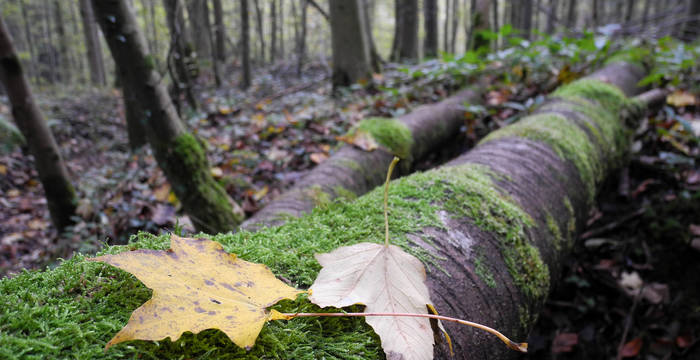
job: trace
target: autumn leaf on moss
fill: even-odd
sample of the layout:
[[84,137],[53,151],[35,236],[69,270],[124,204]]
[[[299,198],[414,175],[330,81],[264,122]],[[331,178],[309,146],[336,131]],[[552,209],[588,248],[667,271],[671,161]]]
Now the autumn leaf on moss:
[[203,330],[215,328],[221,330],[238,346],[248,349],[253,346],[262,327],[271,315],[266,308],[283,299],[293,299],[302,292],[279,281],[265,265],[252,263],[238,259],[236,255],[227,253],[219,243],[205,239],[185,238],[171,235],[171,250],[161,251],[144,249],[97,257],[87,260],[107,263],[131,273],[153,291],[153,297],[133,312],[126,326],[107,343],[106,348],[127,340],[159,340],[169,337],[174,342],[186,331],[197,333]]
[[[430,304],[429,291],[425,284],[426,274],[422,263],[416,258],[396,246],[371,243],[358,244],[339,248],[329,253],[316,255],[317,260],[323,267],[311,288],[310,300],[320,306],[346,307],[355,304],[366,304],[365,313],[411,313],[416,314],[427,313],[426,305]],[[383,349],[390,359],[393,355],[405,359],[433,359],[434,336],[429,319],[414,317],[390,317],[367,317],[366,321],[380,337]]]

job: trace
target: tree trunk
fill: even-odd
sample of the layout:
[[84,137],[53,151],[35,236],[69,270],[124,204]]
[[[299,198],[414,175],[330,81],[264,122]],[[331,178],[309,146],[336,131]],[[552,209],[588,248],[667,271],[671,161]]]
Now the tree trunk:
[[[492,3],[492,13],[493,31],[496,32],[500,32],[499,15],[499,10],[498,1],[491,1]],[[494,47],[497,51],[500,47],[499,41],[500,35],[495,39],[494,43]],[[471,8],[473,9],[477,8],[475,6]],[[469,47],[466,48],[469,49]]]
[[600,8],[599,0],[592,0],[592,19],[593,27],[598,27],[600,24],[601,19]]
[[568,28],[572,30],[575,30],[577,21],[577,0],[569,0],[569,5],[568,9],[567,22]]
[[631,22],[632,19],[634,14],[634,4],[635,4],[634,0],[627,0],[625,16],[625,20],[624,18],[625,23],[627,23]]
[[34,158],[36,169],[43,187],[52,221],[55,227],[60,231],[72,223],[71,217],[75,214],[76,204],[76,196],[58,147],[49,128],[33,98],[28,82],[24,76],[21,64],[12,43],[11,38],[2,17],[0,17],[0,79],[8,95],[11,106],[12,115],[27,143],[31,154]]
[[210,54],[211,64],[215,82],[217,88],[222,85],[221,75],[219,69],[219,63],[216,52],[216,48],[215,35],[212,31],[213,27],[211,23],[209,9],[209,1],[205,0],[203,4],[203,17],[205,22],[205,26],[204,28],[207,33],[207,38],[209,39],[211,52]]
[[36,59],[37,59],[35,46],[34,42],[34,38],[32,34],[32,29],[30,16],[28,6],[23,0],[20,0],[19,3],[21,10],[25,31],[24,31],[30,58],[28,62],[29,68],[29,75],[34,78],[34,81],[37,82]]
[[365,31],[364,18],[362,8],[363,0],[330,0],[330,20],[332,40],[332,50],[333,68],[332,83],[334,88],[348,86],[361,80],[369,80],[372,70],[368,36]]
[[207,0],[186,0],[188,15],[191,31],[193,47],[196,51],[198,59],[212,59],[211,54],[211,41],[207,27],[208,21],[206,17],[206,12]]
[[186,48],[185,24],[184,20],[182,2],[179,0],[163,0],[163,4],[166,14],[166,20],[170,35],[170,47],[167,59],[169,72],[173,83],[173,92],[178,111],[181,111],[180,101],[181,95],[179,94],[184,94],[186,100],[192,109],[197,109],[198,105],[193,90],[193,81],[189,71],[187,62],[188,56]]
[[452,21],[450,41],[450,52],[454,54],[456,51],[456,42],[457,30],[459,26],[459,15],[458,17],[459,10],[459,6],[460,0],[454,0],[452,3],[452,18],[451,16]]
[[392,48],[392,60],[396,61],[405,60],[415,60],[418,55],[418,0],[395,0],[395,18],[396,24],[394,34],[394,40]]
[[[452,7],[451,6],[451,1],[458,1],[456,0],[445,0],[445,5],[444,18],[445,16],[443,27],[443,50],[448,53],[450,52],[449,49],[450,19],[451,11]],[[398,22],[398,17],[397,20]]]
[[373,11],[374,7],[372,4],[372,0],[363,0],[363,4],[359,7],[361,8],[364,19],[364,25],[365,27],[364,31],[368,39],[369,43],[371,63],[373,72],[380,72],[381,70],[383,61],[377,50],[372,29],[373,29],[372,21],[373,17],[369,15]]
[[297,47],[297,77],[301,77],[303,65],[304,57],[305,59],[306,46],[307,24],[307,18],[308,2],[305,0],[301,0],[301,10],[300,33],[298,38]]
[[230,231],[240,223],[243,217],[242,211],[211,176],[206,154],[195,137],[186,132],[178,116],[159,76],[155,69],[152,55],[147,53],[144,37],[137,25],[132,11],[127,0],[92,0],[94,8],[115,62],[125,89],[135,94],[140,104],[141,117],[149,141],[159,165],[165,174],[188,216],[198,230],[213,233]]
[[642,25],[644,27],[647,25],[649,12],[651,7],[651,0],[644,0],[643,6]]
[[100,87],[106,85],[106,77],[100,42],[91,0],[79,0],[84,35],[87,52],[87,58],[89,66],[90,78],[93,85]]
[[[285,215],[298,216],[310,212],[318,203],[320,199],[331,200],[348,193],[359,196],[382,184],[385,178],[386,165],[392,160],[394,149],[385,150],[381,149],[369,152],[357,148],[351,145],[346,145],[328,159],[315,168],[291,189],[259,211],[241,225],[243,229],[253,229],[263,226],[274,226],[282,224]],[[415,164],[429,155],[444,149],[446,144],[451,142],[459,132],[459,128],[464,125],[464,112],[462,104],[478,104],[483,102],[481,87],[476,85],[473,89],[464,90],[437,104],[421,106],[414,111],[397,119],[395,127],[408,130],[410,137],[408,145],[410,148],[409,155],[403,154],[402,165],[398,169],[397,174],[404,174]],[[387,126],[394,123],[387,121],[386,132],[396,132]]]
[[280,0],[279,8],[280,20],[280,25],[279,26],[280,30],[280,34],[279,41],[280,56],[284,58],[285,56],[285,20],[284,22],[285,16],[285,2],[282,0]]
[[249,88],[251,84],[250,50],[250,43],[249,45],[250,33],[248,5],[248,0],[241,0],[241,7],[240,11],[241,17],[241,42],[242,74],[241,88],[245,90]]
[[42,16],[43,32],[45,41],[43,54],[40,54],[40,61],[46,70],[43,73],[45,74],[45,78],[51,85],[55,84],[59,81],[61,76],[58,61],[58,53],[56,45],[55,47],[54,34],[54,30],[51,23],[51,7],[49,2],[45,0],[42,13],[43,12]]
[[270,54],[271,62],[275,62],[277,59],[277,0],[272,0],[271,5],[271,13],[270,17],[271,23],[271,29]]
[[533,0],[521,0],[520,5],[518,11],[520,12],[519,19],[518,29],[519,29],[522,37],[530,41],[531,36],[533,8]]
[[424,44],[424,57],[436,57],[438,53],[438,0],[425,0],[423,5],[424,7],[424,29],[425,33]]
[[213,5],[215,28],[215,41],[216,59],[222,62],[226,61],[226,52],[225,45],[226,33],[223,18],[223,9],[221,0],[213,0]]
[[491,0],[477,0],[472,3],[476,5],[472,10],[472,25],[471,36],[472,38],[470,42],[471,46],[469,50],[474,51],[482,50],[483,51],[488,51],[490,47],[490,42],[488,37],[483,32],[489,30],[489,9]]
[[65,83],[70,83],[72,78],[72,63],[69,48],[70,42],[68,36],[66,35],[65,24],[63,18],[63,13],[60,1],[58,0],[53,0],[55,16],[56,30],[59,41],[59,65],[63,70],[63,75],[62,81]]
[[681,39],[687,42],[691,42],[698,38],[700,34],[700,0],[690,0],[690,8],[688,14],[692,19],[686,23],[683,31],[681,37]]
[[[558,0],[551,0],[550,3],[549,12],[547,15],[547,20],[545,32],[549,35],[552,35],[554,32],[557,19]],[[535,10],[539,13],[539,9]]]
[[258,36],[259,46],[259,60],[261,64],[266,64],[265,51],[265,41],[263,23],[263,13],[259,4],[259,0],[253,0],[256,16],[256,28]]

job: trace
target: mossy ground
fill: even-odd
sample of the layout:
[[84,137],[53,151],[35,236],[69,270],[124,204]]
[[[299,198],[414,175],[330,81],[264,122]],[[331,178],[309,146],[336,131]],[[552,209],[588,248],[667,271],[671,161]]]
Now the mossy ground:
[[[208,330],[196,335],[187,334],[174,343],[167,340],[156,342],[133,341],[117,345],[103,354],[103,346],[127,321],[130,313],[149,298],[151,292],[131,275],[105,264],[86,262],[83,255],[77,255],[56,268],[41,272],[26,272],[13,278],[0,281],[0,303],[5,304],[0,313],[0,357],[9,359],[80,358],[263,358],[308,359],[326,358],[367,359],[383,357],[378,339],[361,318],[309,318],[272,322],[265,326],[254,348],[249,352],[239,349],[217,330]],[[443,227],[437,213],[446,210],[457,216],[479,217],[477,225],[503,239],[503,255],[516,282],[527,295],[536,296],[545,293],[548,286],[548,273],[535,249],[524,237],[523,229],[531,224],[529,217],[494,187],[491,177],[495,175],[482,166],[466,165],[417,174],[394,181],[390,189],[390,227],[392,242],[406,249],[429,265],[438,261],[422,248],[409,246],[406,234],[415,233],[428,226]],[[352,202],[331,202],[324,208],[279,227],[269,228],[253,233],[243,231],[235,234],[222,234],[210,237],[245,260],[267,264],[275,274],[302,288],[309,287],[321,268],[312,255],[363,241],[383,242],[383,220],[382,189],[378,189]],[[165,249],[169,247],[168,235],[157,236],[141,233],[129,245],[108,247],[104,253],[114,253],[138,248]],[[320,311],[304,299],[277,304],[276,309],[287,312]]]

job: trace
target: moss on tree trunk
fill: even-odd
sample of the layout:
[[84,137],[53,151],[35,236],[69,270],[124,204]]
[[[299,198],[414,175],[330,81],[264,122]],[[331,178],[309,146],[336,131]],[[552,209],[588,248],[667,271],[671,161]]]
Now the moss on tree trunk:
[[[573,110],[566,116],[560,109],[549,113],[548,106],[563,103],[556,97],[529,121],[534,131],[504,129],[463,156],[440,168],[393,180],[389,195],[391,240],[427,263],[431,299],[441,314],[477,321],[496,328],[513,339],[524,340],[561,269],[586,216],[591,201],[585,181],[599,182],[625,155],[626,146],[613,147],[612,139],[624,138],[627,131],[615,112],[636,107],[616,88],[599,81],[611,71],[620,76],[607,78],[607,82],[631,89],[642,74],[627,64],[614,64],[591,76],[589,84],[575,83],[560,91],[558,97],[599,107],[601,118]],[[87,262],[79,255],[54,270],[24,274],[0,282],[0,302],[7,305],[1,315],[0,354],[39,358],[56,357],[119,357],[250,358],[268,357],[294,359],[338,358],[359,359],[383,358],[378,339],[361,319],[297,319],[287,322],[271,322],[264,328],[254,348],[248,353],[229,342],[223,333],[213,330],[186,335],[176,342],[131,342],[114,346],[103,356],[102,347],[127,320],[131,311],[147,300],[151,293],[133,277],[107,265]],[[289,220],[284,226],[213,236],[227,251],[239,254],[244,259],[267,264],[274,273],[300,287],[309,287],[321,268],[312,255],[363,241],[383,242],[383,189],[377,189],[351,202],[332,202],[304,217]],[[445,324],[455,345],[456,359],[504,359],[518,356],[491,335],[469,328]],[[552,125],[578,127],[589,142],[605,140],[610,148],[580,147],[585,162],[565,150],[582,133],[546,129],[539,123],[552,120]],[[169,244],[167,236],[140,235],[136,242],[127,247],[111,247],[106,250],[111,253],[137,248],[165,249]],[[319,311],[304,299],[280,303],[276,308],[286,312]],[[443,341],[436,348],[437,358],[448,358]],[[593,97],[590,89],[603,97]],[[563,116],[570,124],[560,123]]]

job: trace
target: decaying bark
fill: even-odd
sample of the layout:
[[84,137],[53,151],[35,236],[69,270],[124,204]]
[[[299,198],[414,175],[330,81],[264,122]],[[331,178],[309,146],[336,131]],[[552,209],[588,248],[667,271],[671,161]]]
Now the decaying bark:
[[[309,212],[318,204],[320,194],[326,201],[339,197],[344,190],[358,196],[363,194],[383,183],[387,164],[391,161],[393,154],[382,149],[368,152],[350,145],[346,145],[300,180],[294,187],[269,204],[243,223],[241,227],[248,230],[264,226],[273,226],[282,224],[289,217],[296,217]],[[397,119],[410,130],[413,141],[410,159],[404,159],[402,164],[397,171],[398,175],[407,172],[400,170],[410,168],[406,162],[420,160],[442,146],[456,136],[464,122],[464,103],[478,104],[482,102],[481,92],[474,89],[467,89],[437,104],[425,105]]]

